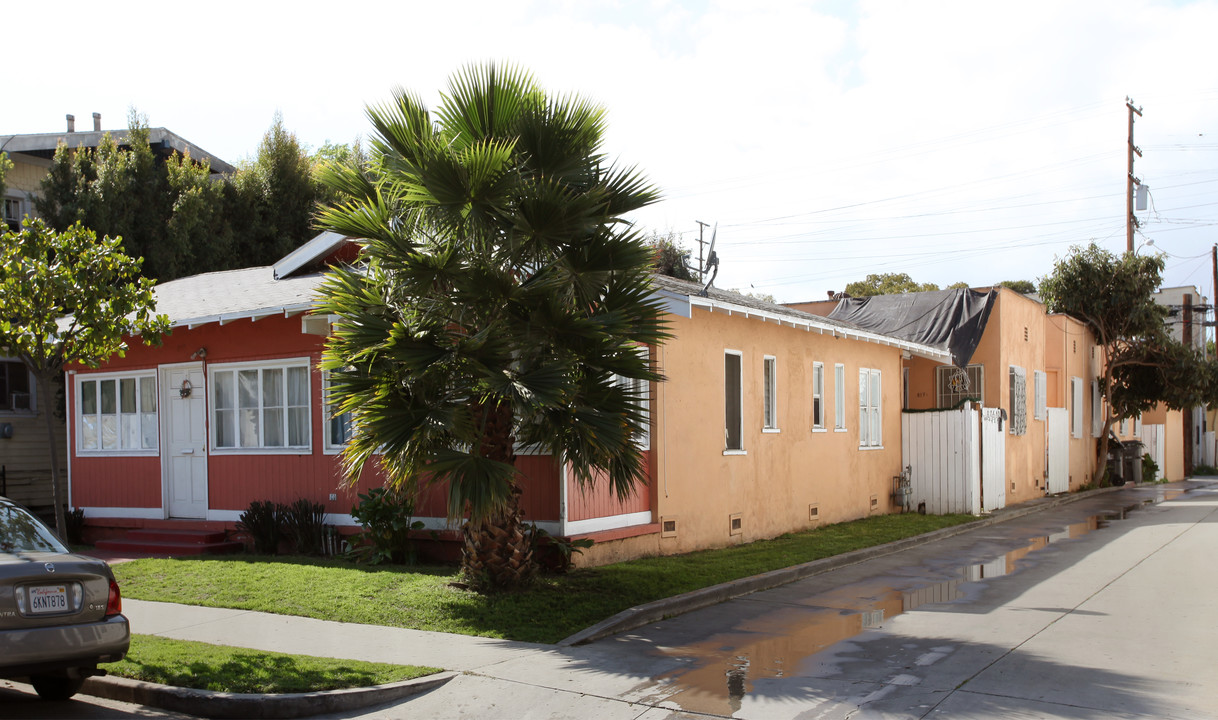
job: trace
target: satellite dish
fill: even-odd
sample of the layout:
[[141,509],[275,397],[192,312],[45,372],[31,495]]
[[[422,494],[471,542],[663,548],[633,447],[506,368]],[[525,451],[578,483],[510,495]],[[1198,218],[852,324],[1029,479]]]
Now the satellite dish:
[[708,272],[712,274],[706,282],[699,294],[700,296],[705,297],[708,295],[708,289],[712,284],[717,275],[717,271],[719,266],[719,260],[715,248],[715,244],[717,236],[717,222],[713,230],[708,252],[705,266],[702,270],[702,274],[704,278]]

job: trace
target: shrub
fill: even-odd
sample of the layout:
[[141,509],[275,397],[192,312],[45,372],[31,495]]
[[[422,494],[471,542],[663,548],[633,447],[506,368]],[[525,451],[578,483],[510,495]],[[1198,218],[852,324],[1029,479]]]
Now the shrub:
[[[533,546],[535,557],[544,557],[544,563],[547,568],[559,574],[564,574],[570,571],[573,566],[573,559],[576,554],[582,554],[583,549],[593,547],[594,541],[588,537],[576,540],[560,537],[556,537],[534,524],[531,528],[531,542]],[[549,549],[548,557],[542,554],[543,549]]]
[[254,545],[254,553],[276,555],[283,532],[285,506],[269,501],[255,501],[250,504],[249,509],[242,513],[236,527],[250,536]]
[[314,556],[323,554],[325,508],[323,504],[313,502],[305,498],[300,498],[292,504],[281,508],[284,535],[291,541],[297,553]]
[[1209,476],[1218,475],[1218,468],[1209,465],[1199,464],[1194,466],[1192,476]]
[[1141,459],[1142,465],[1142,482],[1147,483],[1154,483],[1158,482],[1158,475],[1160,468],[1154,460],[1149,454],[1144,454]]
[[360,560],[373,564],[388,562],[414,564],[415,552],[410,536],[410,531],[424,528],[422,521],[411,521],[415,507],[414,499],[410,494],[382,487],[360,495],[360,503],[352,508],[351,515],[363,528],[361,538],[366,543],[353,551]]

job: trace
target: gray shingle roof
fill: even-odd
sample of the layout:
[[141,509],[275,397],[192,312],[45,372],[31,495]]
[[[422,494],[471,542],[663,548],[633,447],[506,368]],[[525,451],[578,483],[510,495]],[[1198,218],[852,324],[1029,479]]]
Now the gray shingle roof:
[[237,270],[208,273],[183,278],[157,285],[154,291],[157,303],[157,313],[167,314],[173,326],[188,326],[246,318],[264,317],[280,313],[297,314],[311,309],[316,293],[324,278],[323,273],[315,273],[276,280],[271,266],[263,266]]

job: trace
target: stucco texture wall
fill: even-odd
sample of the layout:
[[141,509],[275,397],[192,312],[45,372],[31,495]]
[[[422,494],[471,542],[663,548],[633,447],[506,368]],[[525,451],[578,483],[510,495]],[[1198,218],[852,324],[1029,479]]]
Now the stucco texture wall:
[[[658,362],[667,380],[657,386],[655,514],[663,527],[658,550],[665,554],[744,543],[816,525],[862,517],[875,512],[889,512],[892,477],[900,472],[900,354],[895,348],[796,329],[751,317],[693,308],[693,318],[673,318],[674,338],[658,350]],[[862,450],[859,446],[859,368],[879,369],[882,382],[883,448]],[[742,373],[743,454],[725,454],[725,352],[740,352]],[[763,358],[768,355],[776,358],[777,431],[763,431]],[[812,429],[813,362],[824,363],[824,431]],[[844,364],[844,430],[835,431],[835,363]]]

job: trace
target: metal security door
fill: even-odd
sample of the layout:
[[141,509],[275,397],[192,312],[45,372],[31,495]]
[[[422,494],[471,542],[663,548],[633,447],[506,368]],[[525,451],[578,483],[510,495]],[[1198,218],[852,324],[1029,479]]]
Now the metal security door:
[[1047,465],[1048,472],[1047,489],[1050,494],[1069,492],[1069,452],[1070,430],[1069,411],[1065,408],[1048,408],[1046,427]]
[[200,363],[183,365],[160,367],[160,411],[162,419],[162,443],[161,450],[164,493],[168,501],[169,517],[200,519],[206,518],[208,504],[207,481],[206,395],[203,369]]
[[1005,507],[1006,480],[1005,473],[1005,436],[1002,418],[1002,410],[998,408],[983,408],[981,415],[981,428],[982,498],[983,510],[990,511]]

